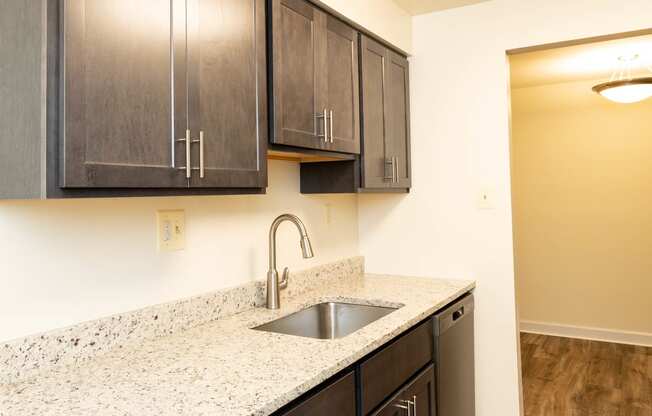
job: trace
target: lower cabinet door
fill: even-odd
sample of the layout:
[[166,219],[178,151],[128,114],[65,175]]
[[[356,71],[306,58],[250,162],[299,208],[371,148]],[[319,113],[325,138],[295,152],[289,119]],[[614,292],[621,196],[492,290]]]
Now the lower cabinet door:
[[402,398],[412,406],[411,416],[436,416],[435,377],[434,366],[430,366],[414,381],[407,387]]
[[[389,403],[382,407],[378,412],[373,415],[375,416],[404,416],[408,415],[408,406],[402,398],[398,398],[393,400]],[[410,415],[412,414],[410,409]]]
[[373,416],[436,416],[435,387],[435,377],[434,366],[432,365],[421,373],[410,383],[402,389],[388,401],[380,409],[373,413]]
[[356,404],[355,381],[354,373],[351,372],[313,396],[307,399],[288,412],[283,414],[284,416],[356,416]]

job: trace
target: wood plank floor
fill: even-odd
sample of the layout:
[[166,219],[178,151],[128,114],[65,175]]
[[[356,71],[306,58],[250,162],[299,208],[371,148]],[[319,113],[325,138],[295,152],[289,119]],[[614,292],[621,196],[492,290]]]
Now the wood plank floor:
[[652,416],[652,348],[530,334],[523,333],[521,337],[522,362],[525,416]]

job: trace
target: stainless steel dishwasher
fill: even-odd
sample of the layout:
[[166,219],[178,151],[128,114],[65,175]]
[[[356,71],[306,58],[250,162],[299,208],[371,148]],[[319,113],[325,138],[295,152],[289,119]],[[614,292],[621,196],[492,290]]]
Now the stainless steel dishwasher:
[[436,369],[436,390],[437,416],[475,416],[475,388],[474,365],[474,298],[472,294],[468,294],[447,307],[441,312],[434,316],[435,355]]

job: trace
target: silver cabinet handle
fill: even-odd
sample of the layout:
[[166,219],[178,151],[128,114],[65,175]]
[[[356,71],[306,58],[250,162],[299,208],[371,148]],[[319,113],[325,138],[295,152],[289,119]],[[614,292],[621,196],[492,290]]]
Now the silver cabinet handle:
[[186,163],[185,167],[179,167],[178,169],[186,171],[186,178],[189,179],[191,178],[191,158],[190,139],[191,131],[187,128],[185,138],[176,140],[178,142],[185,143]]
[[412,403],[413,409],[413,415],[416,416],[417,416],[417,396],[415,395],[414,394]]
[[316,118],[319,119],[323,119],[323,135],[319,135],[316,137],[323,137],[325,142],[327,143],[329,142],[328,133],[328,113],[327,109],[323,109],[323,114],[316,114]]
[[204,133],[205,132],[201,131],[200,132],[199,140],[192,140],[191,143],[198,143],[200,147],[199,151],[200,159],[200,166],[198,169],[194,168],[194,170],[199,170],[200,174],[200,178],[204,179],[205,175],[205,161],[204,142],[205,144],[204,137]]
[[[389,158],[385,159],[385,175],[383,179],[386,181],[391,181],[393,184],[395,181],[395,170],[394,166],[395,160],[394,158]],[[387,170],[387,166],[388,164],[391,169],[391,176],[387,176],[386,174]]]
[[204,137],[204,132],[200,130],[200,178],[204,178],[205,174],[205,153],[204,148],[205,150],[204,142],[205,144]]
[[330,143],[333,143],[334,141],[334,114],[333,110],[330,110]]
[[[407,416],[411,416],[411,409],[410,404],[405,401],[402,400],[395,404],[393,406],[397,408],[402,409],[407,411]],[[404,404],[398,404],[400,403],[406,403]]]
[[324,109],[323,117],[324,123],[324,134],[325,142],[328,143],[328,114],[326,109]]
[[414,406],[414,402],[407,400],[401,400],[396,403],[393,406],[397,408],[402,409],[407,411],[407,416],[412,416],[412,415],[416,416],[416,412],[412,413],[412,406]]
[[395,173],[395,177],[394,181],[395,183],[399,183],[399,167],[398,162],[399,164],[398,157],[395,157],[394,160],[395,160],[394,165]]

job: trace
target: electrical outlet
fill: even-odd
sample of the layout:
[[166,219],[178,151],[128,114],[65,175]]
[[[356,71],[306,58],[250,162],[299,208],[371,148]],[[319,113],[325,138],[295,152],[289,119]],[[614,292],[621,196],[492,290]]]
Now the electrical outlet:
[[176,210],[172,211],[157,211],[157,229],[158,251],[165,252],[180,251],[185,249],[185,212],[182,210]]

